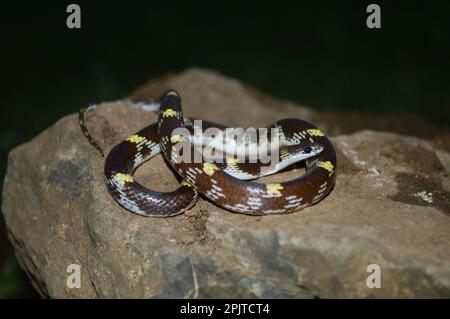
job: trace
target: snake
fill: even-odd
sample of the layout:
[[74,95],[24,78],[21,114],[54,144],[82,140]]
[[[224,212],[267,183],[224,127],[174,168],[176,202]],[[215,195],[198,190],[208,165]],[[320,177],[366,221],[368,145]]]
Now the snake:
[[[273,129],[281,144],[275,165],[269,169],[261,161],[251,162],[233,157],[228,157],[221,162],[205,157],[189,134],[174,134],[183,129],[191,134],[195,134],[195,120],[183,116],[181,97],[177,91],[170,89],[154,100],[136,101],[136,105],[147,111],[158,112],[158,121],[147,126],[125,139],[110,150],[104,162],[104,174],[106,187],[113,200],[127,210],[138,215],[148,217],[171,217],[185,212],[194,206],[199,196],[203,196],[214,204],[232,212],[250,215],[284,214],[300,210],[315,204],[324,198],[333,188],[336,178],[336,153],[331,142],[322,131],[309,122],[294,118],[280,120],[266,127]],[[161,152],[172,170],[181,178],[181,185],[173,192],[160,192],[149,189],[134,179],[133,174],[138,167]],[[305,164],[305,173],[298,178],[280,183],[261,183],[253,180],[260,177],[274,174],[302,160]],[[96,108],[96,104],[85,108],[79,110],[79,124],[84,135],[104,158],[104,151],[97,141],[91,136],[86,123],[88,112]],[[227,127],[213,122],[202,120],[202,134],[209,128],[214,128],[224,133]],[[180,157],[189,158],[181,161]]]

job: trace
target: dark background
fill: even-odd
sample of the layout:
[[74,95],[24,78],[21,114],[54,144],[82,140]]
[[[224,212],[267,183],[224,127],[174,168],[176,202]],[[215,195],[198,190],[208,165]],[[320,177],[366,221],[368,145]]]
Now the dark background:
[[[121,98],[151,78],[195,66],[213,69],[246,82],[272,95],[312,106],[318,109],[339,112],[354,111],[381,114],[404,113],[415,114],[447,130],[450,125],[450,21],[450,6],[447,2],[418,1],[302,1],[261,3],[253,2],[200,3],[191,1],[158,3],[154,1],[113,3],[104,1],[71,1],[81,6],[82,30],[66,28],[66,6],[71,2],[59,1],[51,4],[40,1],[1,4],[1,70],[2,88],[0,122],[0,180],[3,181],[8,152],[14,147],[30,139],[60,118],[90,103]],[[2,217],[0,223],[0,297],[36,297],[24,273],[19,268],[7,241]],[[370,2],[381,5],[382,28],[369,30],[366,26],[366,7]]]

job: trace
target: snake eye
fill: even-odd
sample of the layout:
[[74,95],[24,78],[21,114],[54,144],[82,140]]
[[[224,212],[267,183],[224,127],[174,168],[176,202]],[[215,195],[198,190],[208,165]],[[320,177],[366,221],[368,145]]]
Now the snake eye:
[[312,152],[312,148],[310,146],[306,146],[304,150],[304,153],[308,154]]

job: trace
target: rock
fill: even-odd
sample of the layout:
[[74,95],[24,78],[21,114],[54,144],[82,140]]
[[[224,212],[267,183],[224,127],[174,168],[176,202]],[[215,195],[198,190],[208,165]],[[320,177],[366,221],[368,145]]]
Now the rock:
[[[423,123],[422,138],[365,130],[332,138],[338,155],[338,175],[335,188],[327,198],[310,208],[288,215],[255,217],[227,212],[202,199],[188,213],[168,219],[144,218],[130,213],[116,204],[107,193],[102,174],[103,160],[81,134],[76,114],[63,118],[31,141],[10,151],[3,191],[3,210],[9,236],[21,264],[42,296],[57,298],[125,297],[148,298],[234,298],[393,297],[450,297],[450,215],[449,211],[450,167],[449,136]],[[347,122],[332,121],[329,113],[325,122],[318,121],[321,114],[289,102],[275,100],[245,86],[238,81],[204,70],[192,69],[180,74],[155,81],[132,94],[133,99],[158,95],[169,86],[178,89],[183,98],[185,115],[208,119],[232,126],[263,126],[280,118],[301,117],[335,133],[346,132]],[[147,124],[156,120],[156,116],[138,109],[130,100],[101,104],[89,118],[88,127],[106,150]],[[179,184],[159,154],[136,171],[135,178],[154,190],[169,191]],[[368,268],[372,263],[380,266],[382,288],[367,288]],[[80,265],[82,287],[70,289],[66,284],[70,264]],[[300,175],[303,170],[295,169],[262,180],[267,181],[287,180]],[[382,118],[372,117],[370,123],[382,123]],[[359,122],[352,125],[357,130],[361,129]]]

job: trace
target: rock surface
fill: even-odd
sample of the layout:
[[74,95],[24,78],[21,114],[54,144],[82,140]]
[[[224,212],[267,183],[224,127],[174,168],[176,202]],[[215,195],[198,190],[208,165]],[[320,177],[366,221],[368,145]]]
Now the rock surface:
[[[280,118],[298,117],[310,120],[331,135],[338,154],[338,176],[335,188],[327,198],[310,208],[288,215],[257,217],[231,213],[201,199],[188,213],[168,219],[145,218],[131,214],[116,204],[107,193],[102,174],[103,160],[81,135],[75,113],[63,118],[31,141],[10,152],[3,193],[3,210],[9,236],[21,264],[42,296],[62,298],[91,297],[181,298],[226,297],[308,298],[347,297],[450,297],[450,215],[449,211],[450,169],[449,135],[443,135],[425,125],[410,121],[411,132],[428,139],[377,131],[390,121],[385,118],[355,115],[352,125],[344,115],[321,114],[289,102],[276,100],[247,87],[239,82],[205,70],[192,69],[180,74],[154,81],[132,94],[133,99],[154,96],[171,86],[182,94],[185,115],[213,120],[231,126],[263,126]],[[100,105],[88,120],[89,129],[107,150],[126,137],[156,119],[155,115],[136,108],[132,102],[125,100]],[[136,171],[135,177],[148,187],[162,191],[174,189],[179,185],[159,154]],[[69,264],[80,264],[82,287],[71,289],[66,286]],[[369,264],[378,264],[381,271],[381,288],[369,288],[366,284]],[[299,168],[263,180],[274,181],[290,179],[302,173]],[[388,126],[403,134],[401,126]]]

